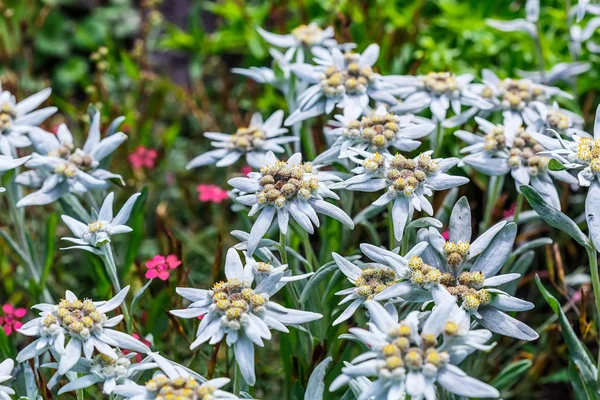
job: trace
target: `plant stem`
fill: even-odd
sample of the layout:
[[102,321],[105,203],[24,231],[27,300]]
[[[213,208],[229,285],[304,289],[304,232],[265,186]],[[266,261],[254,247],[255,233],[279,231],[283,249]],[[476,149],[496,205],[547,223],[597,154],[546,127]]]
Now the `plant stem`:
[[436,122],[436,126],[435,135],[432,139],[432,140],[433,159],[439,156],[443,144],[444,134],[444,129],[441,122],[436,119],[435,122]]
[[[104,260],[106,269],[114,289],[115,294],[121,291],[121,287],[119,281],[117,269],[113,254],[111,244],[107,244],[102,248],[104,253],[102,259]],[[129,311],[125,301],[121,304],[121,308],[128,332],[131,333],[132,331],[132,323],[131,319],[129,315]]]
[[481,228],[482,231],[488,228],[491,223],[496,202],[502,188],[504,181],[504,176],[492,176],[489,181],[488,192],[486,201],[486,205],[484,219]]
[[282,264],[288,264],[287,248],[287,244],[286,235],[281,232],[280,231],[279,245]]
[[[590,267],[592,282],[595,303],[597,316],[597,323],[600,323],[600,279],[598,269],[598,264],[596,248],[590,239],[589,245],[586,249],[588,255]],[[599,349],[597,372],[597,381],[600,382],[600,351]]]
[[517,223],[519,214],[520,214],[522,208],[523,202],[524,197],[522,193],[518,193],[514,212],[513,216],[513,220],[516,224]]
[[234,394],[239,395],[241,391],[245,389],[246,385],[237,361],[234,361],[235,366],[234,367],[234,380],[233,384],[234,388]]
[[545,65],[544,61],[543,52],[540,36],[539,21],[537,24],[536,22],[537,33],[535,39],[535,43],[537,54],[538,62],[538,66],[542,82],[544,82],[545,74]]

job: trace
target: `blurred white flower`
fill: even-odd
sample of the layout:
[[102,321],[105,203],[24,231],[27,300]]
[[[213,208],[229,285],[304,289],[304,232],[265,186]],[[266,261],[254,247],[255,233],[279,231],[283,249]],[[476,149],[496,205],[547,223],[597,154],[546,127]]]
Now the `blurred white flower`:
[[[451,108],[456,115],[460,115],[463,105],[473,108],[473,112],[492,108],[492,104],[486,101],[472,90],[473,84],[471,83],[474,78],[473,74],[464,74],[456,76],[449,72],[432,72],[426,75],[414,76],[404,76],[396,78],[397,88],[391,92],[403,100],[391,108],[391,112],[404,113],[415,113],[429,107],[435,120],[441,123],[446,120],[448,110]],[[459,126],[467,120],[454,123]],[[468,115],[469,111],[463,115]]]
[[432,151],[427,151],[412,159],[407,158],[399,153],[395,155],[387,154],[371,153],[350,148],[348,153],[352,152],[362,156],[362,160],[351,154],[350,159],[360,165],[351,171],[356,175],[343,182],[335,185],[332,188],[342,188],[349,190],[367,192],[375,192],[386,189],[386,192],[372,204],[380,208],[392,202],[392,220],[395,238],[399,241],[403,238],[405,225],[411,221],[414,210],[423,211],[430,215],[434,214],[433,209],[426,196],[431,196],[434,191],[446,190],[468,183],[469,179],[465,177],[453,176],[445,173],[459,161],[455,158],[439,159],[431,159]]
[[66,125],[62,124],[59,128],[56,136],[40,129],[33,130],[30,134],[34,146],[39,153],[34,152],[31,158],[25,165],[33,170],[24,172],[17,176],[16,182],[29,187],[40,187],[39,190],[24,197],[17,203],[18,207],[49,204],[70,192],[80,194],[92,190],[105,189],[109,187],[111,178],[122,182],[121,176],[100,168],[100,163],[128,138],[122,131],[115,133],[101,140],[100,127],[100,115],[97,111],[92,119],[87,139],[82,149],[75,148],[73,144],[73,137]]
[[57,107],[48,107],[33,111],[40,105],[47,100],[51,93],[51,89],[47,88],[17,103],[15,96],[3,89],[0,83],[0,154],[8,156],[15,156],[15,149],[30,146],[31,142],[27,135],[32,128],[40,124],[57,111]]
[[297,153],[290,157],[287,162],[279,161],[272,152],[269,152],[259,172],[250,172],[247,178],[239,177],[230,179],[228,183],[243,193],[235,200],[245,205],[252,207],[249,213],[250,217],[261,212],[251,229],[247,247],[249,254],[253,254],[257,247],[259,242],[267,231],[276,215],[280,232],[286,235],[288,227],[290,216],[305,230],[311,234],[315,233],[312,225],[319,226],[318,213],[329,216],[352,228],[354,227],[352,220],[343,210],[324,200],[326,198],[340,199],[329,187],[332,182],[342,180],[332,173],[319,171],[318,166],[314,166],[310,163],[303,163],[301,154]]
[[76,249],[82,249],[97,254],[104,254],[98,248],[110,243],[112,235],[131,232],[133,229],[125,225],[129,217],[135,203],[140,193],[133,194],[126,202],[116,216],[113,217],[113,205],[114,193],[111,192],[104,200],[98,214],[93,210],[93,219],[87,223],[81,222],[67,215],[62,215],[62,219],[76,237],[64,237],[60,239],[74,243],[76,245],[61,250]]
[[409,114],[401,116],[388,112],[384,106],[379,106],[375,112],[360,119],[349,119],[341,115],[335,115],[335,120],[328,122],[333,128],[327,132],[327,135],[335,139],[329,149],[317,156],[313,162],[319,164],[330,162],[348,157],[348,148],[354,148],[371,152],[391,153],[390,149],[395,149],[401,151],[413,151],[421,145],[421,141],[415,140],[425,137],[435,129],[435,125],[429,120]]
[[[28,156],[19,158],[14,158],[9,155],[0,155],[0,173],[8,171],[16,168],[26,163],[32,156]],[[0,192],[4,192],[6,190],[4,187],[0,187]]]
[[455,365],[470,353],[479,348],[486,349],[485,343],[492,336],[488,331],[482,330],[470,335],[468,322],[452,302],[436,306],[429,315],[421,328],[419,326],[419,311],[412,311],[403,321],[398,321],[397,315],[391,315],[379,302],[367,301],[366,306],[369,311],[371,319],[368,330],[353,327],[350,332],[370,349],[353,360],[352,365],[342,368],[342,375],[335,379],[330,387],[330,391],[334,391],[355,379],[362,377],[375,377],[374,381],[363,390],[357,400],[382,399],[401,399],[407,394],[416,399],[436,399],[436,383],[451,393],[461,396],[483,398],[499,398],[499,392],[493,387],[469,376]]
[[[44,303],[32,307],[41,311],[40,316],[28,322],[17,331],[23,335],[38,337],[17,355],[17,362],[23,362],[50,350],[53,356],[59,359],[58,366],[58,373],[63,375],[78,363],[83,354],[87,360],[91,360],[95,350],[113,359],[118,359],[116,348],[127,349],[146,354],[150,349],[140,341],[124,333],[111,329],[120,323],[124,316],[119,315],[109,319],[106,314],[120,306],[128,293],[129,285],[108,301],[94,302],[88,299],[81,301],[70,291],[66,291],[65,299],[61,300],[57,305]],[[65,347],[66,339],[69,340]]]
[[299,138],[287,136],[279,137],[289,130],[282,127],[284,111],[278,110],[264,122],[259,112],[253,115],[248,127],[239,127],[235,134],[230,135],[225,133],[209,132],[204,133],[204,136],[212,140],[211,144],[217,150],[212,150],[198,156],[188,163],[186,167],[188,169],[214,164],[218,167],[228,166],[238,161],[241,156],[245,156],[247,163],[256,169],[265,164],[267,152],[284,153],[286,149],[280,145],[299,140]]
[[1,383],[5,383],[13,379],[12,375],[12,371],[14,367],[14,361],[11,359],[5,359],[0,365],[0,399],[5,400],[11,400],[11,395],[15,395],[15,391],[11,388]]
[[[271,340],[270,328],[283,332],[288,332],[287,326],[296,326],[322,318],[321,314],[285,308],[269,299],[288,282],[283,281],[284,274],[283,269],[262,271],[255,263],[243,264],[236,249],[230,248],[227,253],[225,264],[226,281],[217,283],[209,290],[189,288],[177,288],[177,293],[192,302],[185,310],[172,310],[171,314],[183,318],[192,318],[203,317],[197,332],[196,340],[189,347],[193,349],[208,341],[211,345],[220,342],[224,337],[228,346],[233,346],[235,357],[244,378],[249,385],[254,385],[256,379],[255,372],[254,345],[263,346],[263,339]],[[261,277],[262,272],[267,273]]]

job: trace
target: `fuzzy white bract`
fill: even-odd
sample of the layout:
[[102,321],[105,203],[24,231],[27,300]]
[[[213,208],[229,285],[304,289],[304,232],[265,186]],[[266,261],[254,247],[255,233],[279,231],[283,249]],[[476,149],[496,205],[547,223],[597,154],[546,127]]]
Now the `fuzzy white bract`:
[[86,224],[75,219],[67,215],[62,215],[62,219],[76,237],[65,237],[61,238],[76,245],[62,249],[65,250],[77,248],[92,252],[96,254],[102,254],[99,248],[111,242],[111,236],[118,234],[131,232],[133,230],[125,224],[129,218],[130,214],[137,199],[140,195],[140,193],[133,194],[126,202],[116,216],[113,216],[113,207],[114,193],[110,193],[103,202],[99,212],[93,211],[94,218]]
[[214,164],[218,167],[228,166],[236,162],[241,156],[245,156],[247,164],[257,169],[264,164],[268,152],[279,153],[284,153],[285,149],[281,145],[299,140],[297,137],[281,136],[287,132],[287,128],[282,128],[284,111],[279,110],[264,121],[259,113],[254,114],[248,126],[239,127],[235,133],[231,135],[223,133],[207,132],[203,135],[212,140],[212,146],[218,148],[198,156],[188,163],[187,169],[195,168],[207,165]]
[[332,384],[329,390],[333,391],[359,377],[375,377],[374,381],[365,387],[358,400],[381,399],[401,399],[407,394],[416,399],[436,399],[436,384],[454,394],[461,396],[485,398],[499,398],[499,392],[493,387],[469,376],[455,365],[477,348],[485,349],[485,343],[492,337],[488,331],[482,330],[470,333],[468,319],[460,316],[461,311],[451,302],[435,307],[421,328],[419,324],[419,311],[410,312],[405,319],[398,321],[397,315],[392,315],[377,302],[369,301],[366,304],[371,317],[370,329],[352,328],[350,332],[370,349],[353,360],[352,365],[342,368],[342,374]]
[[121,176],[110,172],[100,167],[100,162],[113,153],[128,137],[122,132],[117,132],[101,140],[100,127],[100,115],[97,111],[92,119],[87,139],[82,149],[74,147],[72,134],[63,123],[59,128],[56,136],[37,128],[30,135],[37,152],[33,152],[31,159],[25,165],[32,170],[19,174],[16,179],[18,184],[41,189],[24,197],[16,204],[20,207],[34,205],[42,205],[52,203],[68,193],[82,194],[91,190],[107,189],[110,185],[110,180],[117,180],[123,182]]
[[0,399],[5,400],[11,400],[11,395],[15,395],[15,391],[11,387],[7,386],[8,382],[12,379],[12,371],[14,367],[14,361],[11,359],[5,359],[0,365]]
[[19,102],[16,99],[9,91],[3,90],[0,83],[0,154],[11,157],[16,155],[16,149],[31,146],[31,141],[27,135],[33,127],[37,126],[57,111],[57,107],[48,107],[37,110],[34,110],[49,98],[52,89],[47,88]]
[[129,290],[129,285],[108,301],[94,302],[88,299],[81,301],[72,291],[67,291],[64,298],[57,304],[38,304],[32,307],[40,311],[40,316],[24,324],[18,331],[22,335],[37,337],[34,341],[23,349],[17,356],[17,361],[21,362],[38,356],[47,351],[51,351],[54,357],[59,358],[58,373],[62,375],[76,365],[83,355],[86,359],[91,360],[95,350],[113,359],[118,359],[117,349],[127,349],[146,354],[150,349],[140,341],[122,332],[112,329],[124,318],[120,315],[110,318],[106,315],[121,305]]
[[[287,326],[301,325],[321,318],[321,314],[286,308],[270,300],[287,282],[281,280],[284,276],[283,270],[275,271],[271,270],[268,265],[258,266],[254,263],[242,264],[238,252],[232,248],[227,253],[225,264],[226,281],[216,283],[210,290],[187,288],[177,288],[177,293],[191,302],[187,309],[170,311],[173,315],[183,318],[192,318],[203,317],[197,332],[197,338],[189,348],[193,349],[208,341],[212,344],[216,344],[224,338],[229,346],[233,346],[236,360],[244,378],[249,385],[254,385],[256,378],[255,374],[254,345],[263,347],[263,340],[271,340],[271,329],[288,332]],[[264,272],[260,280],[256,279]]]
[[340,178],[332,173],[319,171],[319,167],[308,163],[303,163],[301,154],[297,153],[290,157],[287,162],[278,160],[273,153],[267,153],[266,164],[261,166],[260,171],[250,173],[247,178],[240,177],[231,179],[227,182],[242,193],[235,199],[240,203],[252,207],[249,213],[250,216],[260,213],[250,232],[247,247],[249,253],[253,254],[257,247],[259,242],[269,228],[276,215],[280,232],[285,235],[287,233],[290,217],[310,234],[314,233],[313,224],[319,228],[319,219],[317,214],[323,214],[331,217],[352,228],[354,227],[352,220],[344,211],[324,199],[329,198],[340,199],[329,187],[333,182],[340,181]]

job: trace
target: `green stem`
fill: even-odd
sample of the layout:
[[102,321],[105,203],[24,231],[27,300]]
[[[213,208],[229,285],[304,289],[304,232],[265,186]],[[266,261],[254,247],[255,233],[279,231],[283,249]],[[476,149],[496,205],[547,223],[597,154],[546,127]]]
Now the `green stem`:
[[287,244],[286,235],[281,232],[280,233],[279,243],[281,259],[282,264],[288,264],[287,248]]
[[[102,247],[104,253],[102,259],[104,260],[107,273],[112,284],[115,292],[115,294],[121,291],[121,287],[119,281],[117,269],[113,254],[111,245],[109,244]],[[121,304],[121,308],[128,332],[131,333],[132,331],[132,321],[129,315],[129,311],[125,301]]]
[[404,235],[402,239],[402,244],[401,253],[400,253],[403,257],[408,252],[409,246],[410,237],[411,229],[406,229],[404,233]]
[[234,394],[239,395],[241,391],[246,389],[247,385],[241,373],[241,371],[237,362],[238,361],[234,361],[235,365],[234,370],[234,380],[233,384],[234,388]]
[[522,208],[523,202],[524,197],[522,193],[519,193],[517,197],[515,208],[513,216],[513,220],[516,224],[518,220],[518,218]]
[[482,231],[488,228],[491,223],[496,202],[501,191],[504,181],[504,176],[492,176],[489,181],[488,192],[486,203],[485,213],[483,222],[481,228]]
[[443,145],[444,135],[445,132],[441,122],[436,120],[436,133],[433,140],[432,146],[433,146],[432,150],[434,151],[433,155],[433,159],[434,158],[438,157],[441,151]]
[[[597,323],[600,323],[600,279],[598,269],[598,263],[596,249],[592,241],[590,239],[589,245],[586,249],[588,255],[590,267],[592,282],[595,303],[597,316]],[[599,349],[597,372],[597,381],[600,382],[600,351]]]

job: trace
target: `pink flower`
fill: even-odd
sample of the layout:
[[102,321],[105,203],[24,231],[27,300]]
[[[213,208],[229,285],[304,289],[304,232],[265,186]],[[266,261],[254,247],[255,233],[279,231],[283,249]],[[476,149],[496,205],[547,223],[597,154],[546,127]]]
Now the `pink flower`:
[[228,199],[228,192],[225,190],[215,185],[209,185],[201,184],[197,186],[198,197],[201,202],[205,202],[220,203]]
[[166,256],[157,255],[155,256],[145,264],[148,269],[145,275],[146,278],[150,279],[159,277],[158,278],[165,281],[169,278],[169,270],[175,269],[177,267],[181,264],[181,262],[176,255],[172,254],[165,257]]
[[247,166],[243,166],[240,170],[240,174],[244,175],[242,176],[247,176],[251,171],[252,173],[252,168],[250,166],[246,165]]
[[2,309],[3,315],[0,316],[0,325],[4,330],[7,336],[10,336],[12,332],[17,330],[21,328],[24,324],[19,320],[26,315],[27,311],[25,308],[15,308],[10,304],[3,304]]
[[158,154],[155,149],[149,149],[144,146],[138,146],[133,153],[129,154],[128,159],[130,163],[133,168],[154,168]]
[[449,240],[449,231],[447,230],[442,233],[443,238],[447,241]]
[[[146,346],[151,347],[152,343],[139,335],[140,334],[134,333],[132,333],[132,336],[146,345]],[[136,353],[135,359],[138,364],[142,361],[142,356],[140,353]],[[131,353],[131,351],[129,350],[121,350],[124,355]]]
[[514,215],[516,208],[516,203],[512,203],[509,209],[503,211],[503,217],[506,218],[512,217]]

